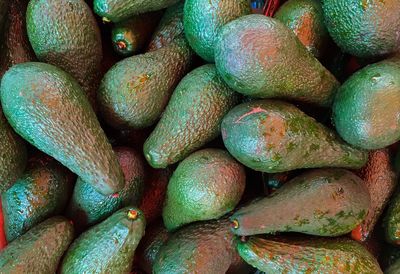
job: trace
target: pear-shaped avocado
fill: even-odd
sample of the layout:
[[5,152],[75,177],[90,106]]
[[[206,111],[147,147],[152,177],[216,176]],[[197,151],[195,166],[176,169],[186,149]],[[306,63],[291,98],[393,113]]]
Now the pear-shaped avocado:
[[1,101],[4,113],[6,117],[15,131],[34,146],[53,157],[79,176],[85,181],[92,184],[98,191],[104,194],[110,194],[119,191],[123,186],[123,175],[117,159],[108,140],[104,133],[90,104],[81,87],[71,76],[55,66],[49,64],[32,62],[14,65],[4,76],[1,83]]

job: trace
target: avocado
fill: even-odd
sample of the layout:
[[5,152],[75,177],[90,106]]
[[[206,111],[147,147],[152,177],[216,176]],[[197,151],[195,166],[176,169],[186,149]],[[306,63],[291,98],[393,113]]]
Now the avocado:
[[216,38],[224,25],[237,18],[251,13],[250,5],[248,0],[216,0],[212,1],[206,0],[186,0],[184,8],[184,29],[186,37],[190,45],[198,55],[208,62],[214,63],[214,51]]
[[0,253],[0,273],[8,274],[15,273],[55,273],[61,258],[74,238],[74,232],[73,225],[65,217],[57,216],[48,219],[40,223],[12,242]]
[[100,31],[95,18],[89,6],[82,0],[30,0],[26,15],[26,23],[28,36],[34,51],[39,61],[55,65],[71,75],[76,79],[88,96],[92,104],[94,104],[95,94],[96,89],[95,85],[97,74],[100,69],[102,57],[102,48]]
[[266,100],[258,100],[238,105],[234,108],[224,117],[221,126],[223,141],[228,150],[238,161],[255,170],[271,173],[281,172],[304,168],[329,167],[360,168],[367,162],[368,154],[364,151],[353,148],[344,142],[332,131],[305,114],[293,105],[282,101]]
[[117,63],[107,72],[102,81],[97,96],[100,112],[105,121],[112,127],[118,129],[130,128],[137,129],[144,128],[150,126],[156,122],[167,104],[170,97],[174,89],[181,79],[187,72],[190,67],[193,54],[189,46],[185,40],[182,38],[170,45],[155,51],[127,58]]
[[103,17],[103,21],[111,21],[115,23],[125,20],[135,15],[153,11],[161,10],[178,2],[180,0],[150,0],[146,1],[140,0],[132,0],[128,1],[124,0],[94,0],[94,12],[101,17]]
[[354,73],[339,89],[335,98],[333,106],[333,121],[337,131],[342,138],[351,145],[364,149],[380,149],[392,144],[400,140],[400,121],[398,118],[400,115],[400,65],[393,61],[386,60],[381,62],[370,65]]
[[241,17],[223,26],[215,44],[215,63],[220,75],[232,89],[247,96],[259,98],[281,98],[311,103],[322,106],[329,106],[338,87],[339,83],[331,73],[325,68],[318,61],[304,46],[292,31],[276,19],[256,14]]
[[87,182],[92,184],[99,193],[107,195],[119,191],[123,186],[123,175],[117,159],[103,131],[89,102],[80,86],[71,76],[60,69],[50,64],[30,62],[14,65],[4,76],[1,83],[1,101],[4,113],[14,130],[35,147],[53,157]]
[[218,75],[214,65],[208,64],[195,69],[184,77],[175,90],[161,118],[156,127],[146,141],[143,148],[146,159],[152,167],[159,168],[164,168],[183,159],[191,153],[217,137],[220,133],[220,125],[223,118],[226,113],[239,102],[239,95],[229,88]]
[[80,178],[77,180],[72,197],[67,209],[67,216],[73,220],[76,228],[80,231],[103,220],[120,208],[131,205],[137,206],[142,197],[144,182],[144,164],[141,155],[129,147],[115,147],[114,151],[118,159],[125,178],[124,188],[116,194],[103,195],[95,190],[90,184],[85,182]]
[[318,0],[289,0],[280,7],[274,16],[278,20],[291,29],[292,29],[303,45],[318,59],[323,57],[330,44],[330,37],[324,22],[323,12],[321,2]]
[[352,240],[343,238],[335,239],[328,239],[310,238],[299,240],[284,241],[264,239],[259,237],[250,237],[246,242],[238,242],[237,249],[240,255],[245,261],[258,269],[267,273],[303,273],[312,274],[323,273],[376,274],[383,273],[374,257],[360,244]]
[[145,226],[145,220],[141,211],[133,207],[127,207],[118,211],[99,224],[91,228],[79,236],[72,244],[67,251],[61,264],[60,273],[122,273],[130,273],[133,261],[134,253],[136,248],[144,234]]
[[152,12],[132,17],[124,21],[118,23],[113,26],[112,31],[112,41],[114,49],[119,55],[124,56],[131,56],[137,53],[143,49],[149,41],[153,32],[157,25],[162,13],[158,12]]
[[233,234],[244,236],[249,235],[282,232],[298,232],[312,235],[333,237],[346,234],[362,222],[370,206],[370,195],[362,180],[351,172],[343,169],[319,169],[306,172],[292,179],[270,196],[258,199],[236,211],[231,217]]
[[385,55],[400,50],[400,37],[399,33],[400,25],[400,2],[396,0],[383,1],[353,0],[322,0],[324,15],[327,28],[335,43],[346,52],[358,57],[366,58]]
[[159,49],[168,45],[172,43],[176,39],[181,37],[184,35],[183,18],[184,1],[181,1],[176,4],[167,8],[159,24],[153,34],[150,42],[147,48],[147,51],[153,51]]
[[28,166],[22,177],[19,178],[13,186],[1,195],[4,218],[4,225],[7,241],[11,242],[39,223],[52,216],[60,214],[64,209],[67,203],[73,188],[72,182],[73,176],[68,170],[53,159],[45,155],[36,155],[29,160]]
[[385,235],[386,241],[392,244],[396,245],[400,245],[400,189],[397,189],[397,190],[392,196],[385,214],[385,219],[384,217],[383,223],[385,231]]
[[192,154],[180,163],[171,178],[168,185],[166,198],[163,210],[163,216],[164,224],[169,231],[174,230],[188,223],[213,219],[217,219],[234,209],[239,202],[245,189],[246,177],[244,167],[233,159],[226,151],[218,149],[203,149]]

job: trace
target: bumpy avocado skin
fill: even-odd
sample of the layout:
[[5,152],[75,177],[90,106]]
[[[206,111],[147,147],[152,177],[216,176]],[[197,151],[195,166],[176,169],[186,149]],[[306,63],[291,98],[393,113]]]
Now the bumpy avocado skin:
[[380,149],[397,142],[400,138],[400,65],[390,60],[386,60],[381,62],[370,65],[353,74],[339,89],[335,98],[333,106],[333,121],[337,131],[342,138],[351,145],[364,149]]
[[132,205],[137,206],[142,196],[144,185],[144,164],[141,156],[135,151],[128,147],[116,147],[114,150],[118,159],[124,175],[125,181],[124,188],[116,194],[107,195],[107,196],[97,192],[91,185],[83,181],[79,177],[76,183],[72,197],[67,209],[67,216],[71,218],[78,230],[82,230],[89,226],[97,223],[103,220],[119,209],[124,206]]
[[323,273],[347,273],[349,274],[370,273],[378,274],[383,273],[374,257],[360,244],[354,241],[347,239],[317,239],[298,240],[286,242],[265,239],[257,237],[251,237],[245,242],[239,242],[237,248],[240,255],[249,264],[266,273],[308,273],[312,274]]
[[233,108],[224,118],[221,125],[222,135],[224,143],[229,152],[240,162],[254,170],[272,173],[281,172],[303,168],[330,167],[360,168],[367,162],[368,152],[353,148],[344,142],[332,131],[305,114],[293,105],[282,101],[268,100],[259,100],[241,104]]
[[303,45],[318,59],[324,56],[330,41],[330,37],[325,25],[322,6],[319,0],[289,0],[282,5],[274,16],[277,19],[291,29],[292,29]]
[[247,96],[261,98],[281,98],[306,102],[324,106],[330,105],[339,83],[335,78],[304,46],[292,31],[276,19],[260,15],[254,14],[241,17],[223,26],[215,44],[215,61],[219,74],[231,88]]
[[38,59],[42,62],[52,64],[71,74],[75,78],[85,91],[92,103],[94,103],[96,87],[94,82],[100,69],[102,57],[102,48],[100,31],[95,18],[89,6],[82,0],[31,0],[29,3],[26,16],[26,26],[30,42]]
[[4,226],[6,237],[9,243],[39,223],[52,216],[60,214],[64,209],[72,191],[72,181],[73,177],[69,170],[50,157],[43,155],[37,155],[30,159],[27,169],[22,176],[17,180],[13,186],[1,195],[4,220]]
[[[136,208],[132,207],[127,207],[118,211],[99,224],[89,229],[73,242],[66,253],[61,264],[60,273],[117,273],[130,273],[136,248],[144,234],[146,224],[142,212]],[[137,216],[133,217],[129,215],[132,212],[136,212]]]
[[26,140],[36,147],[57,160],[67,167],[85,181],[90,183],[100,192],[107,195],[119,191],[123,185],[123,175],[117,159],[107,139],[87,98],[78,83],[69,75],[60,69],[50,64],[30,62],[13,66],[4,76],[1,83],[1,101],[4,113],[14,130]]
[[118,129],[129,128],[135,129],[148,127],[155,123],[160,116],[166,105],[174,89],[190,67],[193,54],[189,46],[185,40],[181,38],[170,45],[155,51],[140,55],[133,56],[120,61],[109,70],[104,77],[100,86],[97,96],[100,112],[107,123],[111,126]]
[[192,154],[179,164],[172,176],[169,182],[163,212],[163,216],[164,224],[168,230],[175,230],[183,225],[197,221],[216,219],[234,209],[239,202],[245,189],[246,178],[243,166],[234,160],[226,151],[218,149],[203,149]]
[[73,225],[64,217],[58,216],[50,218],[34,227],[23,235],[12,242],[0,253],[0,273],[5,273],[9,274],[14,273],[55,273],[58,267],[59,262],[64,253],[74,238],[74,232]]
[[156,168],[164,168],[183,159],[191,153],[215,138],[220,134],[220,125],[223,118],[226,113],[239,102],[239,95],[229,88],[218,75],[214,65],[209,64],[199,67],[188,74],[184,77],[175,90],[161,118],[156,127],[146,141],[144,145],[144,154],[150,165]]
[[232,231],[237,235],[245,236],[250,235],[283,232],[298,232],[312,235],[333,237],[346,234],[354,229],[365,217],[370,205],[370,195],[362,180],[351,172],[343,169],[317,169],[305,173],[294,178],[268,197],[256,200],[250,204],[241,208],[230,217],[233,223]]
[[94,12],[98,15],[102,17],[107,21],[111,21],[115,23],[122,21],[136,15],[148,12],[160,10],[168,7],[176,3],[181,0],[132,0],[128,1],[124,0],[94,0]]
[[400,37],[399,33],[400,25],[400,2],[396,0],[375,1],[359,0],[322,0],[324,15],[327,28],[335,43],[346,52],[352,55],[365,58],[384,55],[395,52],[400,49]]
[[191,46],[198,55],[208,62],[214,62],[214,51],[216,38],[222,26],[235,19],[251,13],[249,2],[246,0],[218,0],[214,1],[204,0],[186,0],[184,10],[184,26],[185,34]]
[[398,245],[400,245],[400,191],[396,191],[396,192],[392,197],[387,210],[386,213],[384,221],[385,235],[386,241],[393,244]]

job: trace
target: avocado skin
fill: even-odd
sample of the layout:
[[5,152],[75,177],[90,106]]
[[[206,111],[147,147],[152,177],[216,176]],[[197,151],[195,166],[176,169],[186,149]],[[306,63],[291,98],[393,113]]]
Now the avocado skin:
[[154,11],[161,10],[177,3],[180,0],[132,0],[128,1],[124,0],[94,0],[94,12],[101,17],[105,18],[115,23],[122,21],[136,15],[148,12]]
[[216,38],[222,26],[235,19],[251,13],[249,2],[246,0],[217,0],[213,1],[203,0],[186,0],[184,10],[184,27],[186,38],[191,46],[198,55],[208,62],[214,62],[214,51]]
[[289,0],[281,6],[274,16],[278,20],[284,24],[294,32],[304,46],[318,59],[324,56],[324,54],[329,46],[330,38],[328,31],[325,26],[322,6],[319,0]]
[[241,17],[223,26],[215,44],[215,62],[219,74],[232,89],[247,96],[259,98],[281,98],[300,101],[329,107],[339,83],[331,73],[325,68],[318,61],[303,45],[293,32],[282,23],[276,19],[256,14]]
[[370,196],[368,190],[361,179],[349,171],[342,169],[320,169],[306,172],[296,177],[288,182],[270,196],[256,200],[240,209],[231,216],[231,221],[236,225],[231,228],[234,234],[242,236],[282,232],[297,232],[311,235],[332,237],[346,234],[354,229],[365,217],[370,205]]
[[166,198],[163,210],[163,218],[165,227],[170,231],[189,223],[213,219],[217,219],[234,209],[239,202],[245,189],[246,181],[246,176],[244,167],[233,159],[228,152],[218,149],[203,149],[192,154],[180,163],[171,178],[168,185]]
[[293,105],[282,101],[268,100],[259,100],[241,104],[233,108],[224,118],[221,125],[222,135],[224,143],[229,152],[240,162],[246,166],[258,171],[273,173],[281,172],[304,168],[328,167],[361,168],[367,161],[368,153],[354,148],[345,143],[332,131],[305,114]]
[[349,78],[339,89],[333,105],[333,121],[337,131],[342,138],[350,144],[356,147],[370,150],[383,148],[400,140],[400,122],[398,118],[400,115],[400,65],[388,60],[370,65],[358,71]]
[[[65,255],[61,265],[60,273],[126,273],[130,273],[132,266],[134,254],[136,248],[144,234],[145,226],[145,220],[141,211],[133,207],[127,207],[118,211],[99,224],[91,228],[82,234],[73,243],[69,248]],[[132,220],[128,216],[128,211],[135,210],[138,214],[137,218]]]
[[358,57],[365,58],[384,55],[395,52],[400,49],[400,35],[397,33],[400,28],[400,2],[396,0],[375,1],[343,0],[322,0],[324,15],[327,28],[335,43],[346,52]]
[[122,207],[130,205],[138,205],[142,197],[144,182],[144,164],[141,156],[135,151],[128,147],[115,147],[114,151],[118,159],[125,178],[124,188],[118,192],[117,196],[113,194],[106,196],[99,193],[89,184],[78,178],[74,190],[72,197],[67,209],[67,216],[73,221],[75,226],[79,231],[83,230],[87,227],[97,223],[103,220]]
[[251,237],[245,242],[238,242],[237,248],[240,255],[246,262],[260,270],[269,273],[346,273],[351,274],[368,273],[372,273],[376,274],[383,273],[376,259],[360,244],[347,238],[331,239],[308,238],[303,240],[294,240],[286,242],[282,242],[277,240],[270,240],[257,237]]
[[217,137],[220,133],[220,125],[223,118],[226,113],[239,102],[239,95],[229,88],[218,75],[214,65],[209,64],[197,68],[185,76],[174,91],[162,116],[156,127],[146,141],[143,149],[146,159],[152,167],[159,168],[163,168],[182,160],[195,150],[201,147]]
[[107,72],[102,81],[97,96],[100,112],[105,121],[112,127],[118,129],[125,129],[129,128],[136,129],[144,128],[150,126],[156,122],[165,108],[174,89],[181,79],[187,72],[190,67],[193,54],[189,46],[185,40],[182,38],[168,46],[152,52],[127,58],[117,63]]
[[65,217],[57,216],[48,219],[34,227],[23,235],[12,242],[0,253],[0,273],[5,273],[9,274],[14,273],[55,273],[57,269],[60,259],[74,238],[74,232],[73,225]]
[[391,198],[389,205],[386,211],[384,220],[383,221],[385,231],[385,235],[386,241],[392,244],[396,245],[400,245],[400,192],[398,189],[393,195]]
[[1,195],[4,220],[4,226],[6,237],[9,243],[39,223],[52,216],[60,214],[64,209],[72,191],[73,176],[68,170],[53,159],[44,155],[36,155],[29,160],[28,166],[22,177],[17,180],[13,186]]
[[26,26],[30,42],[38,59],[42,62],[48,63],[56,66],[71,74],[78,82],[82,87],[88,96],[92,104],[94,104],[95,94],[95,82],[101,65],[102,57],[102,48],[100,31],[95,18],[89,6],[82,0],[30,0],[26,15]]
[[1,101],[4,113],[14,130],[31,144],[54,158],[80,177],[85,181],[90,183],[101,193],[105,195],[115,193],[123,187],[123,176],[120,166],[89,102],[78,83],[69,75],[53,65],[32,62],[14,65],[4,76],[1,83]]

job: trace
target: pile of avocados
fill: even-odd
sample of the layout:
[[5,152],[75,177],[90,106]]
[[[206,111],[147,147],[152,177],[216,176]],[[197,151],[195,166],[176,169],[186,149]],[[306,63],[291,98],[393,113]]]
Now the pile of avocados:
[[400,0],[308,0],[264,1],[266,14],[256,14],[247,0],[0,0],[0,273],[206,274],[299,273],[397,274],[400,270],[400,163]]

